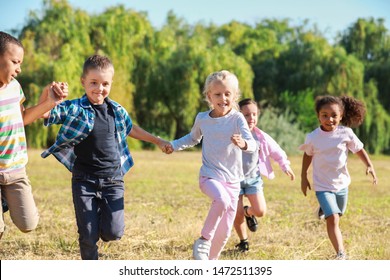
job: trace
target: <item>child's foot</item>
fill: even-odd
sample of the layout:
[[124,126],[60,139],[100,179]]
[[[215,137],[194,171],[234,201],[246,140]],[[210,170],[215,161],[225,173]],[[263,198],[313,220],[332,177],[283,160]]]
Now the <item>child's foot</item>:
[[254,232],[257,231],[258,225],[257,219],[253,216],[254,215],[250,216],[247,211],[249,207],[250,206],[244,206],[244,210],[246,222],[248,227],[250,231]]
[[201,237],[194,242],[193,247],[193,258],[196,260],[208,260],[209,258],[209,253],[211,245],[211,242]]
[[241,240],[240,243],[239,243],[236,245],[235,246],[240,252],[244,252],[249,251],[249,244],[247,240],[248,239],[243,239],[245,240]]
[[346,260],[347,258],[347,256],[345,252],[343,251],[339,251],[337,254],[335,259],[338,260]]

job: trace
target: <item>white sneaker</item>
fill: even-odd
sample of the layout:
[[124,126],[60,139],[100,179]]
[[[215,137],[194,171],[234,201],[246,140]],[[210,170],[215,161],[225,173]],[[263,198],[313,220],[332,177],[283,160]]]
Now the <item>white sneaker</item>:
[[211,245],[211,242],[208,240],[201,238],[200,238],[196,240],[193,245],[193,258],[196,260],[208,260],[209,258],[209,253]]
[[324,212],[322,210],[320,206],[318,206],[315,211],[314,214],[315,214],[315,218],[320,220],[324,220],[325,218]]

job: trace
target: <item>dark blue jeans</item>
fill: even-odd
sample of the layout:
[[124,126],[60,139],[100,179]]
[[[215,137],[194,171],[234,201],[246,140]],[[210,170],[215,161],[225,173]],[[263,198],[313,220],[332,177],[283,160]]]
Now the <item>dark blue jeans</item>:
[[83,173],[78,173],[74,171],[72,178],[72,192],[76,218],[78,228],[80,252],[82,260],[98,260],[98,248],[97,243],[100,237],[103,241],[118,240],[123,236],[125,224],[124,221],[124,185],[123,176],[118,176],[110,178],[99,178]]

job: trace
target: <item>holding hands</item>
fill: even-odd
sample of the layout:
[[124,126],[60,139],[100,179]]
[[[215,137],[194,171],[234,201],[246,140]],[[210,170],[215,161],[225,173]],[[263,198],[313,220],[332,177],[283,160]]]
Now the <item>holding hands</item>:
[[68,84],[65,82],[52,82],[49,86],[49,91],[48,98],[56,103],[54,104],[57,105],[64,101],[64,99],[66,99],[68,95]]
[[171,143],[170,142],[160,138],[161,137],[158,137],[159,139],[158,145],[162,151],[163,152],[167,154],[169,154],[173,153],[174,150]]

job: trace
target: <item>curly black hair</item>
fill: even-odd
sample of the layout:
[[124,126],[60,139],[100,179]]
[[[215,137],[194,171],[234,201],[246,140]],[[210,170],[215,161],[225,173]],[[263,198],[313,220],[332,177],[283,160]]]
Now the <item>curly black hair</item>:
[[360,126],[363,123],[366,112],[365,104],[361,101],[353,97],[344,95],[339,97],[335,96],[327,95],[322,96],[317,96],[315,104],[315,109],[318,115],[321,108],[326,105],[331,104],[338,104],[342,112],[343,116],[341,123],[344,125],[352,128]]

